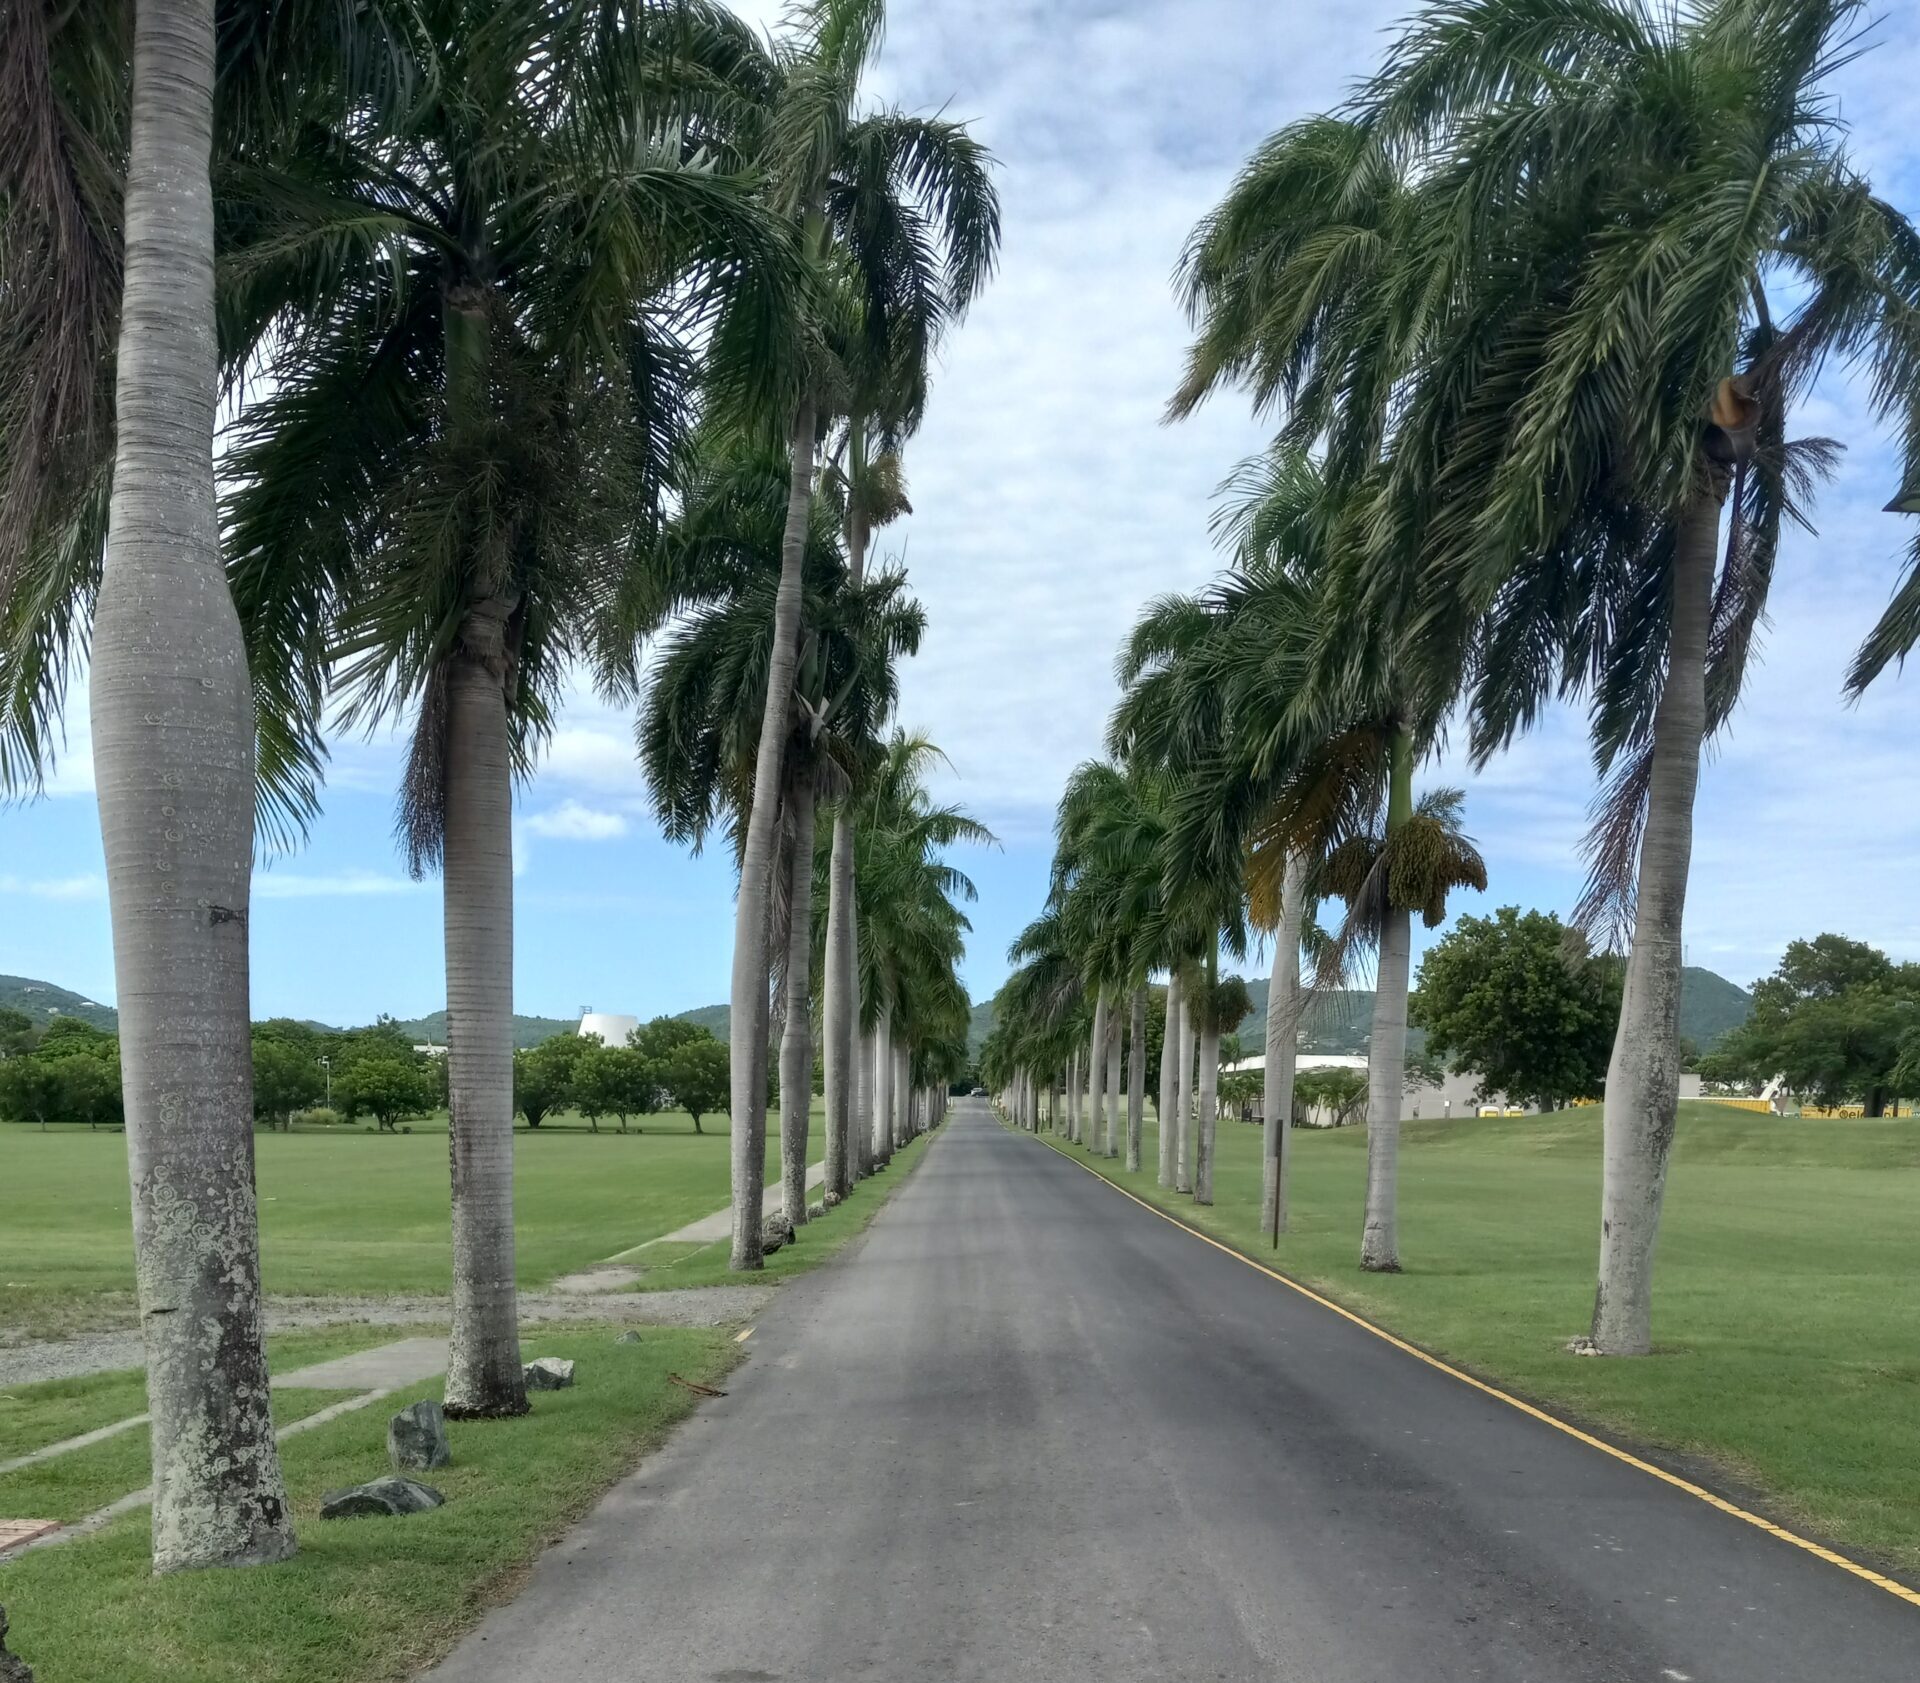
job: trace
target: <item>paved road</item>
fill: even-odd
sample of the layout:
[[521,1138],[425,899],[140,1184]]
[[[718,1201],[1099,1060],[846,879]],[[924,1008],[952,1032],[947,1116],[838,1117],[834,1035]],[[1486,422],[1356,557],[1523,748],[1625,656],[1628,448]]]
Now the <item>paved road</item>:
[[1001,1131],[977,1102],[963,1107],[855,1253],[781,1291],[729,1390],[543,1559],[520,1598],[495,1614],[432,1676],[436,1683],[849,1683],[1188,1683],[1681,1683],[1911,1683],[1920,1672],[1920,1611],[1431,1369],[1135,1206],[1039,1144]]

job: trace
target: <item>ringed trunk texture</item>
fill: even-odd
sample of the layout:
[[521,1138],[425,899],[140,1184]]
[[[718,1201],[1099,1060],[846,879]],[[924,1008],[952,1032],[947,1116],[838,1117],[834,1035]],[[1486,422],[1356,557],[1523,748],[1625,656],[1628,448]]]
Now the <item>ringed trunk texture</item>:
[[1376,1002],[1369,1047],[1368,1174],[1361,1266],[1368,1271],[1397,1271],[1400,1265],[1397,1247],[1397,1158],[1402,1102],[1406,1034],[1411,912],[1405,907],[1388,907],[1380,941]]
[[443,885],[447,982],[447,1067],[452,1194],[453,1300],[445,1404],[448,1414],[462,1418],[514,1416],[528,1411],[518,1342],[513,1205],[512,994],[513,916],[511,817],[512,771],[506,696],[505,604],[490,601],[469,612],[447,676]]
[[1193,1182],[1193,1195],[1197,1204],[1210,1205],[1213,1201],[1213,1173],[1218,1113],[1217,1093],[1220,1031],[1215,1016],[1214,996],[1217,979],[1217,952],[1209,954],[1207,978],[1208,987],[1206,1013],[1201,1022],[1198,1055],[1198,1093],[1196,1101],[1196,1160]]
[[[895,1065],[893,1073],[895,1100],[892,1146],[896,1150],[903,1148],[911,1138],[911,1062],[909,1050],[903,1043],[895,1047]],[[1029,1115],[1031,1120],[1034,1101],[1035,1085],[1029,1077]]]
[[883,1166],[890,1160],[893,1104],[892,1007],[890,1003],[882,1009],[875,1036],[875,1062],[874,1099],[871,1122],[872,1163],[876,1167]]
[[1109,1012],[1107,1061],[1105,1092],[1104,1154],[1111,1159],[1119,1155],[1123,1127],[1122,1096],[1123,1072],[1122,1018],[1120,1014],[1120,1001],[1117,995]]
[[1099,1154],[1105,1151],[1105,1086],[1107,1071],[1108,1000],[1103,990],[1097,996],[1091,1035],[1089,1055],[1089,1136],[1085,1144],[1090,1153]]
[[1125,1165],[1128,1172],[1136,1172],[1141,1168],[1146,1077],[1147,1010],[1148,1004],[1146,987],[1143,983],[1134,989],[1130,1025],[1127,1123]]
[[732,1242],[730,1268],[753,1271],[763,1265],[761,1242],[766,1088],[763,1062],[768,1005],[770,912],[780,783],[800,631],[803,553],[812,496],[815,417],[811,398],[799,404],[792,432],[789,496],[764,708],[756,760],[751,809],[741,859],[730,998]]
[[262,1324],[252,1126],[248,930],[255,794],[253,710],[242,630],[220,564],[212,452],[216,383],[210,159],[215,28],[213,0],[143,0],[135,7],[124,292],[117,361],[117,434],[107,547],[92,647],[91,718],[117,977],[134,1247],[151,1419],[153,1570],[283,1561],[296,1551],[291,1517],[273,1435]]
[[[1411,928],[1411,910],[1393,905],[1389,896],[1381,927],[1375,1006],[1369,1043],[1368,1172],[1361,1264],[1367,1271],[1392,1272],[1400,1268],[1397,1244],[1397,1157],[1403,1100]],[[1413,747],[1410,731],[1397,731],[1391,747],[1389,795],[1386,834],[1389,846],[1412,814]]]
[[780,1134],[783,1212],[795,1228],[807,1222],[807,1177],[813,1056],[811,1011],[812,899],[815,810],[814,786],[811,774],[803,772],[793,780],[789,878],[789,935],[785,966],[786,1007],[780,1054]]
[[1261,1220],[1263,1229],[1274,1241],[1288,1226],[1287,1191],[1298,1036],[1299,956],[1305,865],[1299,854],[1288,858],[1283,880],[1281,913],[1268,996],[1263,1083],[1263,1163]]
[[1651,1290],[1653,1263],[1677,1106],[1683,914],[1690,862],[1694,805],[1706,718],[1704,673],[1723,488],[1715,481],[1698,488],[1683,515],[1674,557],[1672,623],[1667,679],[1655,718],[1648,809],[1639,862],[1634,936],[1625,977],[1621,1011],[1605,1089],[1601,1244],[1590,1345],[1602,1355],[1644,1355],[1651,1349]]
[[1176,1059],[1174,1107],[1174,1189],[1181,1193],[1192,1193],[1193,1183],[1189,1152],[1190,1126],[1190,1106],[1195,1060],[1193,1051],[1191,1006],[1183,991],[1180,1003]]
[[853,1108],[850,1118],[850,1139],[849,1162],[852,1178],[856,1181],[868,1178],[872,1172],[871,1114],[876,1100],[874,1073],[876,1054],[875,1035],[864,1028],[857,1033],[854,1077]]
[[1181,993],[1178,973],[1170,973],[1165,1005],[1165,1016],[1157,1114],[1158,1134],[1157,1185],[1171,1189],[1174,1179],[1173,1169],[1177,1132],[1174,1116],[1174,1095],[1177,1090],[1179,1016]]
[[824,1186],[842,1198],[851,1188],[849,1149],[857,1079],[854,1071],[857,1037],[857,988],[853,950],[854,874],[852,819],[844,809],[835,813],[829,879],[829,902],[823,1014],[827,1143]]

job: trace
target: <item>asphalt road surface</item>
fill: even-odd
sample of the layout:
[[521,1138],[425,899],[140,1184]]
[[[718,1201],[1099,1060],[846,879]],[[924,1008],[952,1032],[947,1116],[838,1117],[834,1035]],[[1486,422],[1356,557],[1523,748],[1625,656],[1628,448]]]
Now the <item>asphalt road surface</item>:
[[973,1100],[960,1103],[923,1163],[849,1256],[783,1289],[749,1341],[750,1360],[674,1440],[543,1558],[519,1598],[490,1617],[432,1677],[439,1683],[910,1683],[1095,1683],[1257,1679],[1267,1683],[1913,1683],[1920,1674],[1920,1610],[1437,1371],[1138,1207],[1035,1141],[1007,1133]]

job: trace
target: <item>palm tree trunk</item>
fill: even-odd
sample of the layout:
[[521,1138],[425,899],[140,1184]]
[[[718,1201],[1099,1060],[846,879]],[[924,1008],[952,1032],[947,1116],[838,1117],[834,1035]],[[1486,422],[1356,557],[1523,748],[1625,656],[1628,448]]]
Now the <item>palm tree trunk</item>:
[[1653,1261],[1677,1109],[1683,914],[1691,851],[1693,811],[1706,718],[1705,667],[1712,586],[1717,557],[1722,486],[1711,481],[1696,491],[1682,517],[1674,555],[1672,617],[1667,677],[1655,719],[1648,805],[1639,861],[1634,935],[1605,1092],[1601,1248],[1590,1345],[1602,1355],[1641,1355],[1651,1349],[1651,1288]]
[[834,816],[829,878],[829,903],[823,999],[826,1117],[825,1188],[837,1198],[845,1196],[851,1185],[849,1147],[857,1078],[854,1067],[857,1038],[857,985],[853,972],[854,868],[852,818],[843,805]]
[[1120,1001],[1117,995],[1109,1011],[1103,1135],[1103,1154],[1111,1159],[1119,1155],[1123,1125],[1121,1086],[1123,1079],[1122,1019],[1119,1008]]
[[874,1101],[871,1122],[872,1162],[875,1168],[888,1164],[891,1156],[891,1120],[893,1099],[892,1004],[890,1000],[882,1008],[875,1035]]
[[852,1180],[856,1182],[869,1177],[872,1172],[871,1114],[877,1097],[874,1078],[876,1051],[875,1037],[871,1030],[861,1029],[857,1032],[849,1122],[849,1167]]
[[1213,1174],[1217,1125],[1217,1094],[1220,1030],[1214,1014],[1213,993],[1218,964],[1216,939],[1208,957],[1206,1009],[1202,1013],[1198,1056],[1199,1064],[1195,1130],[1197,1141],[1193,1193],[1196,1204],[1211,1205],[1213,1201]]
[[91,718],[115,957],[138,1300],[147,1359],[153,1482],[153,1570],[277,1562],[295,1553],[292,1522],[273,1435],[263,1341],[252,1127],[248,926],[255,798],[253,712],[241,627],[220,564],[212,447],[217,380],[213,291],[214,239],[209,169],[215,29],[213,0],[140,0],[134,9],[133,98],[125,201],[125,273],[117,368],[117,432],[107,548],[92,645]]
[[1089,1109],[1087,1149],[1092,1154],[1104,1153],[1105,1114],[1106,1044],[1108,1021],[1108,1001],[1104,990],[1097,994],[1089,1052]]
[[[1380,933],[1375,1007],[1369,1044],[1368,1173],[1361,1264],[1367,1271],[1390,1272],[1400,1269],[1397,1245],[1397,1159],[1404,1085],[1411,928],[1411,910],[1393,904],[1388,894]],[[1413,745],[1409,731],[1397,731],[1391,749],[1389,801],[1385,836],[1389,847],[1412,814]]]
[[453,1417],[507,1417],[527,1412],[518,1339],[513,1211],[512,1066],[512,763],[507,711],[506,603],[476,604],[467,617],[447,672],[443,883],[447,994],[447,1067],[452,1190],[453,1304],[445,1404]]
[[1178,1038],[1180,1030],[1181,988],[1177,971],[1170,971],[1166,1000],[1158,1104],[1158,1148],[1157,1185],[1170,1189],[1175,1181],[1173,1167],[1177,1142],[1174,1095],[1177,1091],[1178,1065]]
[[792,818],[790,843],[788,944],[784,973],[786,1007],[780,1053],[782,1210],[795,1228],[806,1223],[808,1154],[813,1054],[811,1012],[812,900],[815,811],[814,783],[811,773],[803,769],[794,776],[789,793]]
[[751,808],[741,858],[730,999],[732,1240],[730,1268],[740,1270],[760,1269],[766,1095],[764,1041],[768,1003],[770,894],[777,836],[779,787],[791,709],[791,693],[801,628],[803,554],[812,497],[815,413],[810,396],[798,404],[792,433],[789,495],[765,702],[757,752]]
[[1174,1125],[1174,1189],[1181,1193],[1192,1193],[1193,1183],[1189,1144],[1192,1132],[1190,1103],[1196,1064],[1193,1047],[1191,1003],[1183,989],[1180,1005],[1176,1066],[1176,1083]]
[[[828,1134],[826,1186],[842,1197],[852,1187],[849,1141],[859,1080],[854,1067],[858,1049],[859,985],[857,971],[857,889],[854,854],[854,821],[848,801],[841,801],[835,815],[829,878],[829,902],[824,1009],[826,1106]],[[849,508],[846,523],[849,580],[856,588],[863,582],[868,523],[857,504]],[[864,430],[856,418],[850,425],[849,452],[856,471],[864,454]]]
[[1298,1036],[1299,955],[1305,863],[1297,853],[1288,859],[1283,880],[1281,913],[1268,996],[1263,1079],[1263,1164],[1261,1224],[1273,1242],[1288,1226],[1287,1198],[1292,1112]]
[[[903,1149],[911,1137],[909,1112],[911,1093],[910,1051],[903,1042],[896,1046],[893,1076],[895,1100],[892,1145],[894,1150]],[[1032,1084],[1029,1080],[1029,1109],[1032,1104]]]
[[1134,989],[1130,1025],[1127,1125],[1125,1167],[1129,1173],[1139,1172],[1141,1165],[1146,1077],[1147,1001],[1146,987],[1143,981]]
[[1066,1136],[1069,1143],[1077,1143],[1079,1132],[1079,1052],[1077,1048],[1070,1052],[1068,1060],[1066,1100]]

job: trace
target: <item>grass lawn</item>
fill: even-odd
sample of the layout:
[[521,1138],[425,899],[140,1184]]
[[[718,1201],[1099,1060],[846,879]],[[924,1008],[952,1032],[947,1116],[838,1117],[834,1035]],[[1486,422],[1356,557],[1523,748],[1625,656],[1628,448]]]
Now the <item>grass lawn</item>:
[[[256,1136],[264,1279],[269,1293],[445,1293],[450,1289],[449,1194],[444,1121],[415,1123],[409,1135],[381,1135],[361,1129]],[[537,1286],[713,1212],[729,1201],[728,1136],[724,1119],[706,1118],[698,1136],[684,1112],[639,1118],[644,1133],[591,1132],[566,1120],[515,1133],[517,1270],[522,1285]],[[132,1262],[125,1143],[121,1135],[76,1128],[0,1125],[0,1188],[5,1188],[6,1218],[0,1225],[0,1332],[44,1336],[132,1320]],[[816,1160],[825,1148],[819,1100],[809,1140]],[[769,1185],[777,1172],[777,1145],[769,1139]]]
[[756,1275],[739,1275],[728,1270],[729,1241],[717,1241],[704,1245],[658,1246],[631,1259],[647,1270],[636,1291],[733,1283],[775,1283],[825,1262],[865,1228],[903,1178],[921,1158],[933,1136],[923,1135],[895,1153],[887,1169],[855,1185],[849,1198],[820,1221],[808,1223],[799,1230],[799,1239],[766,1259],[763,1271]]
[[1695,1101],[1682,1104],[1656,1271],[1653,1356],[1632,1362],[1571,1357],[1562,1346],[1587,1328],[1594,1286],[1600,1178],[1600,1114],[1597,1108],[1537,1117],[1404,1123],[1400,1188],[1402,1275],[1366,1275],[1358,1267],[1366,1149],[1365,1129],[1295,1132],[1291,1228],[1273,1252],[1258,1229],[1260,1129],[1222,1122],[1213,1208],[1156,1188],[1157,1136],[1149,1118],[1144,1173],[1130,1176],[1107,1159],[1091,1160],[1100,1173],[1428,1349],[1613,1432],[1717,1469],[1720,1480],[1757,1491],[1776,1512],[1914,1574],[1920,1567],[1920,1187],[1920,1122],[1780,1119]]
[[[149,1481],[149,1434],[143,1425],[86,1448],[0,1475],[0,1514],[75,1522]],[[0,1393],[0,1461],[146,1412],[145,1373],[137,1368],[14,1387]],[[429,1329],[357,1326],[276,1334],[269,1339],[269,1369],[281,1373]],[[279,1388],[272,1393],[276,1423],[283,1426],[339,1401],[350,1392]]]
[[409,1517],[320,1522],[317,1511],[322,1492],[386,1472],[384,1433],[390,1412],[420,1397],[440,1395],[436,1380],[293,1438],[282,1451],[300,1537],[300,1554],[287,1564],[241,1572],[185,1572],[156,1580],[149,1574],[147,1514],[132,1514],[89,1539],[27,1555],[0,1567],[0,1593],[13,1623],[11,1646],[51,1683],[398,1683],[447,1650],[483,1607],[510,1588],[519,1569],[663,1437],[697,1400],[666,1376],[712,1383],[730,1367],[735,1352],[725,1332],[649,1329],[637,1345],[618,1345],[613,1328],[537,1328],[525,1353],[570,1355],[580,1363],[577,1388],[536,1397],[534,1414],[519,1421],[453,1424],[454,1465],[429,1476],[448,1498],[445,1508]]

